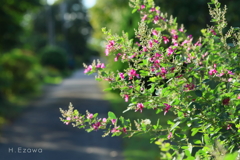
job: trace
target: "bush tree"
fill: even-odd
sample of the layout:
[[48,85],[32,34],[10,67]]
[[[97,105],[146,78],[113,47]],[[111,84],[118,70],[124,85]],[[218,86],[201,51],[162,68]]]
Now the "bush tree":
[[107,118],[98,118],[96,113],[94,114],[87,111],[85,115],[77,111],[70,105],[68,110],[65,111],[60,108],[63,118],[60,119],[66,124],[72,123],[74,127],[83,128],[89,132],[102,129],[105,130],[104,137],[108,135],[130,137],[134,135],[148,132],[152,134],[151,141],[155,141],[161,147],[161,151],[164,155],[165,159],[235,159],[240,158],[240,155],[236,151],[240,152],[240,78],[240,58],[239,54],[240,42],[240,32],[239,28],[227,27],[227,22],[225,18],[227,7],[221,8],[220,3],[216,0],[212,0],[208,3],[210,14],[212,18],[213,25],[201,30],[202,36],[198,38],[194,38],[186,32],[183,25],[179,26],[173,17],[161,12],[160,7],[156,6],[152,0],[130,0],[130,5],[133,9],[133,12],[139,12],[141,16],[138,29],[135,30],[136,39],[128,39],[128,34],[123,32],[122,36],[116,35],[112,35],[111,31],[103,29],[108,41],[105,52],[106,56],[110,56],[117,61],[128,64],[128,67],[122,71],[112,71],[110,65],[106,65],[98,60],[88,66],[84,65],[86,74],[98,73],[96,80],[104,80],[109,82],[110,86],[107,90],[116,89],[121,90],[120,95],[130,104],[123,113],[129,111],[140,112],[149,109],[163,117],[173,111],[177,118],[168,120],[168,127],[165,127],[160,123],[161,117],[156,124],[152,124],[151,119],[152,118],[132,121],[121,116],[118,119],[113,112],[109,112]]
[[67,69],[67,55],[65,51],[61,48],[56,46],[46,46],[46,47],[42,49],[41,54],[41,61],[42,65],[52,67],[59,70],[60,71],[65,71],[63,70]]

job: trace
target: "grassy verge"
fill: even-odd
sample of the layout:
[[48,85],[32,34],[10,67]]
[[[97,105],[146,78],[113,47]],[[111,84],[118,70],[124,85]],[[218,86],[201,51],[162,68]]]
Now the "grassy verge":
[[[126,160],[159,160],[160,158],[159,149],[157,145],[153,143],[150,143],[150,141],[151,135],[147,133],[145,134],[139,135],[129,138],[123,138],[124,150],[123,154]],[[143,119],[151,119],[152,124],[155,124],[157,121],[157,119],[160,119],[160,122],[163,126],[163,124],[167,124],[167,120],[173,118],[173,115],[172,115],[168,113],[168,116],[164,116],[163,113],[161,114],[156,115],[154,111],[152,110],[143,110],[143,112],[142,113],[131,111],[125,112],[127,113],[122,113],[126,108],[128,105],[118,94],[110,92],[105,92],[105,99],[109,101],[110,102],[112,111],[119,117],[119,116],[123,116],[124,118],[128,118],[132,120]],[[107,84],[101,81],[100,86],[102,89],[107,88]]]

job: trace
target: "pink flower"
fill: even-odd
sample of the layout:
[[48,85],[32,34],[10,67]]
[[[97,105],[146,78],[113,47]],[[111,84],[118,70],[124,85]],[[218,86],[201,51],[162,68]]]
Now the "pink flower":
[[209,75],[213,75],[213,74],[217,73],[217,70],[213,69],[212,68],[209,72]]
[[114,59],[114,61],[118,61],[118,60],[121,55],[121,53],[118,53]]
[[224,99],[223,98],[222,103],[224,105],[228,105],[230,101],[230,98],[228,97]]
[[115,43],[116,42],[112,40],[110,41],[109,42],[106,46],[105,52],[106,56],[108,56],[110,51],[113,49]]
[[227,126],[227,130],[231,129],[231,126],[233,125],[229,124]]
[[119,128],[118,130],[119,127],[116,127],[112,129],[111,132],[112,133],[120,132]]
[[163,39],[165,44],[166,44],[170,41],[169,40],[166,36],[162,36]]
[[107,122],[107,119],[105,118],[103,118],[102,122],[105,123]]
[[180,45],[176,42],[174,42],[174,46],[178,46]]
[[173,54],[175,50],[170,47],[167,49],[168,54],[167,52],[168,57],[169,56]]
[[174,43],[176,43],[178,39],[178,35],[173,35],[172,38],[173,38],[172,41]]
[[151,8],[150,11],[151,12],[157,11],[156,10],[155,8]]
[[216,35],[216,32],[212,29],[210,30],[213,35]]
[[147,19],[147,15],[145,15],[142,17],[142,21],[145,21]]
[[214,66],[215,69],[217,65],[216,64],[212,65]]
[[170,70],[172,72],[174,72],[175,68],[176,67],[171,67]]
[[240,95],[238,95],[237,99],[240,99]]
[[124,78],[124,73],[119,73],[120,78],[123,80]]
[[155,53],[155,57],[161,57],[162,55],[158,53]]
[[228,82],[231,82],[233,78],[230,78],[229,77]]
[[139,78],[139,73],[138,75],[134,69],[131,69],[128,74],[129,76],[129,80],[131,80],[134,76],[135,78],[135,76]]
[[202,44],[198,41],[193,45],[197,46],[201,46]]
[[91,71],[92,69],[92,65],[89,65],[84,71],[84,73],[87,73]]
[[155,24],[159,21],[160,17],[156,15],[154,18],[154,22]]
[[100,63],[102,64],[98,64],[97,63],[96,68],[105,68],[105,67],[104,63]]
[[178,75],[180,76],[176,76],[176,78],[179,78],[183,76],[184,75]]
[[135,43],[140,47],[142,45],[138,42]]
[[128,102],[129,96],[130,95],[124,95],[125,99],[125,102]]
[[154,39],[153,41],[158,44],[159,42],[159,41]]
[[234,75],[234,73],[233,72],[228,70],[228,74]]
[[151,48],[153,47],[153,43],[151,39],[148,43],[150,49]]
[[127,130],[128,129],[124,128],[121,130],[126,134],[127,134]]
[[171,31],[172,36],[173,35],[177,35],[177,31],[173,29]]
[[146,52],[147,52],[147,47],[143,47],[143,51]]
[[67,117],[66,120],[71,120],[71,118],[69,117]]
[[112,119],[111,121],[113,125],[116,123],[116,119]]
[[109,54],[109,49],[106,48],[105,51],[106,56],[110,55]]
[[184,32],[184,29],[182,28],[179,29],[180,32]]
[[225,74],[223,73],[220,73],[220,74],[216,76],[221,77]]
[[109,81],[110,81],[110,82],[114,80],[114,78],[106,78],[103,80]]
[[152,34],[157,36],[158,34],[158,33],[155,29],[154,31],[153,29]]
[[167,72],[168,71],[164,68],[166,67],[162,67],[161,69],[161,73],[166,74]]
[[188,84],[187,83],[184,87],[189,89],[187,90],[193,90],[195,87],[196,86],[192,83]]
[[87,119],[92,119],[93,118],[93,114],[88,114],[87,117]]
[[141,5],[141,9],[144,9],[145,7],[145,5]]
[[143,107],[144,109],[144,105],[142,103],[138,103],[137,105],[137,109],[135,111],[136,113],[139,109],[142,114],[142,111]]
[[167,137],[169,140],[172,136],[172,133],[171,131]]
[[171,106],[168,104],[164,103],[164,104],[166,107],[164,113],[165,116],[166,114],[172,106]]
[[101,122],[97,122],[95,123],[91,126],[95,129],[93,130],[99,130],[97,129],[101,126]]

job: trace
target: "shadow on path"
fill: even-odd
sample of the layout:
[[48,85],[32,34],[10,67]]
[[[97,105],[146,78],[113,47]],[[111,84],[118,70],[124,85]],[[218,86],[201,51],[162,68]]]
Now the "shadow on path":
[[71,101],[74,107],[84,114],[86,110],[93,113],[98,112],[100,117],[107,117],[107,113],[109,110],[109,103],[103,99],[101,90],[98,88],[97,83],[94,79],[94,76],[87,76],[83,74],[83,70],[79,70],[73,74],[73,76],[64,80],[62,84],[50,88],[46,90],[46,94],[41,98],[32,103],[27,111],[12,124],[5,127],[0,138],[0,159],[3,160],[123,160],[121,139],[118,137],[108,137],[102,138],[103,131],[99,131],[88,133],[81,129],[74,128],[70,125],[64,125],[59,119],[60,115],[59,108],[66,109]]

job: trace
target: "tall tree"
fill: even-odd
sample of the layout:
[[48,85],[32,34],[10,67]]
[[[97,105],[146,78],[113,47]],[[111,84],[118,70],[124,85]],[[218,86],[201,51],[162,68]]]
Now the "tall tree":
[[[83,55],[87,50],[87,41],[90,36],[91,30],[91,26],[89,22],[87,14],[87,10],[83,5],[81,0],[65,0],[53,5],[52,8],[53,19],[55,28],[55,40],[57,44],[67,49],[68,52],[77,55]],[[47,27],[45,21],[46,23],[47,14],[46,10],[43,10],[37,14],[34,21],[34,30],[35,34],[42,37],[42,42],[38,43],[39,41],[37,43],[37,48],[41,49],[40,48],[47,44]]]
[[6,51],[19,44],[19,36],[20,34],[24,29],[21,24],[22,21],[24,16],[28,11],[36,8],[37,7],[41,6],[39,0],[32,0],[28,1],[24,0],[1,0],[0,11],[0,35],[1,33],[0,40],[0,52]]

